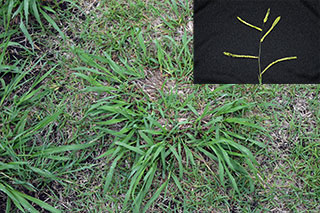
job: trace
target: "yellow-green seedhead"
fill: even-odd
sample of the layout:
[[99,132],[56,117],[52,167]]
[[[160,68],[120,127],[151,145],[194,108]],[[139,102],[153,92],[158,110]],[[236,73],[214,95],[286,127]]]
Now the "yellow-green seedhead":
[[269,68],[277,63],[288,60],[292,60],[297,59],[297,56],[287,57],[283,57],[285,58],[278,59],[268,65],[265,69],[261,70],[261,48],[262,44],[265,39],[271,32],[279,22],[282,16],[278,16],[274,21],[272,25],[266,33],[265,34],[263,29],[265,24],[268,20],[270,13],[270,7],[267,11],[267,12],[263,21],[262,27],[258,27],[243,20],[242,18],[238,17],[237,18],[240,22],[252,28],[261,32],[259,43],[259,51],[258,56],[247,55],[235,54],[228,52],[223,52],[223,54],[230,57],[243,58],[247,58],[256,59],[258,60],[259,70],[258,81],[259,79],[259,84],[262,84],[262,77],[263,75]]

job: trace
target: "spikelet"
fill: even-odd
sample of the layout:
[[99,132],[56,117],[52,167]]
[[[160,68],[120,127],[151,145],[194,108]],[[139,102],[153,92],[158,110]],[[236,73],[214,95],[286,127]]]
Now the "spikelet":
[[267,11],[266,15],[263,21],[265,24],[267,22],[270,12],[270,7]]
[[292,60],[297,59],[297,56],[292,56],[294,57],[287,57],[280,59],[277,60],[271,63],[261,72],[260,76],[261,76],[272,66],[277,63],[288,60]]
[[224,52],[223,51],[224,55],[232,57],[243,58],[247,58],[258,59],[258,56],[244,55],[233,54],[228,52]]
[[247,22],[243,20],[239,17],[237,17],[238,20],[244,24],[255,29],[259,31],[262,31],[262,29]]
[[281,18],[281,16],[277,17],[270,28],[261,39],[261,44],[263,42],[266,37],[272,30],[277,24],[280,20]]

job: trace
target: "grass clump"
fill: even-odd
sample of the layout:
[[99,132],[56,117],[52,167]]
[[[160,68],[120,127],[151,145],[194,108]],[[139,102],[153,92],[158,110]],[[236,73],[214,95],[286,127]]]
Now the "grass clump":
[[[251,143],[264,148],[264,144],[252,139],[248,139],[241,131],[230,131],[230,128],[250,129],[253,133],[265,130],[249,120],[237,116],[237,113],[250,109],[255,105],[239,100],[217,107],[211,101],[206,105],[201,115],[196,110],[196,94],[200,92],[199,88],[194,87],[192,93],[187,95],[183,101],[175,89],[168,91],[158,89],[159,99],[151,103],[145,102],[138,91],[134,92],[127,89],[134,86],[129,82],[143,78],[143,74],[134,69],[125,61],[120,65],[113,61],[107,53],[102,56],[96,56],[81,52],[79,56],[89,67],[79,67],[76,74],[90,84],[83,91],[96,93],[100,98],[88,110],[84,119],[90,119],[94,124],[93,129],[100,134],[108,134],[114,137],[113,141],[107,151],[96,159],[104,158],[112,164],[104,181],[104,192],[107,193],[114,184],[114,176],[118,167],[122,167],[128,159],[132,159],[127,167],[129,187],[123,201],[123,206],[129,209],[133,208],[135,212],[146,211],[164,190],[168,190],[169,183],[175,183],[183,196],[184,192],[181,186],[181,181],[187,168],[196,166],[195,159],[201,160],[205,163],[205,158],[218,164],[216,173],[211,170],[213,175],[219,174],[217,179],[224,188],[227,184],[231,184],[236,193],[241,193],[238,186],[239,181],[248,186],[251,192],[255,191],[253,179],[260,179],[256,168],[258,164],[253,155],[242,143]],[[187,109],[194,113],[189,118],[179,120],[179,114],[183,114]],[[148,196],[150,189],[154,187],[158,188],[152,196]],[[155,186],[154,182],[160,174],[162,181]],[[210,121],[205,123],[202,119],[210,117]],[[165,120],[167,124],[161,124],[160,120]],[[119,79],[126,79],[119,85]],[[173,117],[169,116],[170,112],[174,113]],[[190,127],[184,129],[185,125]]]

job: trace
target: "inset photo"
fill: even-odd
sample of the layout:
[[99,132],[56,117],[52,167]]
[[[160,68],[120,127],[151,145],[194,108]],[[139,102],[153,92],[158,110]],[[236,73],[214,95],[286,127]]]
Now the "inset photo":
[[195,0],[194,5],[194,83],[199,84],[313,84],[320,84],[320,4],[318,0],[269,0],[265,1],[253,0]]

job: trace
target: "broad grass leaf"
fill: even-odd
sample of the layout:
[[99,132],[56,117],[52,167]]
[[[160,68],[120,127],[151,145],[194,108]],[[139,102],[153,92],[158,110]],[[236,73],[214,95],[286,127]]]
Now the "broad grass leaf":
[[8,5],[7,12],[7,29],[8,29],[12,16],[11,17],[12,13],[12,12],[14,5],[15,0],[10,0]]
[[50,16],[40,8],[39,10],[40,12],[47,21],[51,24],[53,28],[57,30],[61,37],[61,38],[65,39],[65,35],[64,34],[60,29],[58,26]]
[[190,104],[187,104],[188,108],[198,117],[200,116],[196,109]]
[[120,151],[122,149],[119,147],[115,147],[117,148],[108,149],[107,151],[100,155],[96,158],[94,159],[98,159],[97,160],[110,155],[114,153],[116,153]]
[[138,41],[140,46],[142,49],[144,56],[148,55],[147,54],[147,49],[145,44],[144,39],[142,35],[142,30],[137,36]]
[[61,153],[69,151],[74,151],[83,149],[87,148],[96,144],[95,142],[89,142],[91,143],[83,144],[76,144],[63,146],[48,148],[42,151],[36,153],[31,156],[36,157],[40,155],[50,155],[58,153]]
[[240,192],[238,188],[238,186],[234,178],[228,169],[225,167],[225,171],[226,171],[228,178],[229,176],[229,180],[230,180],[232,185],[236,192],[238,192],[239,195],[240,193]]
[[235,171],[235,169],[232,163],[231,162],[231,158],[230,160],[229,156],[225,150],[218,144],[217,146],[219,147],[219,150],[222,154],[223,159],[227,164],[230,168],[231,170]]
[[185,152],[186,158],[186,162],[187,160],[186,164],[189,165],[189,160],[194,167],[196,164],[194,160],[194,159],[193,155],[191,151],[188,147],[187,145],[183,144],[183,147]]
[[243,141],[249,141],[254,144],[262,148],[264,148],[267,146],[264,143],[248,138],[243,137],[243,136],[233,132],[227,131],[220,131],[222,132],[226,135],[229,135],[234,137]]
[[120,142],[115,142],[115,144],[123,147],[129,150],[139,154],[142,155],[146,154],[145,153],[145,152],[140,149],[136,147],[131,146],[126,143]]
[[147,145],[151,145],[150,146],[154,144],[153,140],[146,135],[142,130],[140,130],[138,131],[140,136],[149,144]]
[[173,146],[169,145],[169,148],[177,160],[178,161],[179,169],[179,175],[180,179],[182,178],[184,169],[183,170],[182,159],[181,155],[178,154],[176,150],[175,146]]
[[2,43],[1,45],[0,43],[0,49],[1,47],[2,51],[0,55],[0,65],[2,65],[3,60],[6,53],[7,48],[8,48],[10,41],[10,36],[8,40],[7,38],[7,41]]
[[153,195],[145,206],[142,212],[145,213],[151,205],[160,195],[163,190],[167,185],[169,181],[170,177],[170,174],[167,179],[157,190],[154,195]]
[[138,184],[142,177],[146,168],[147,167],[143,166],[140,165],[137,169],[137,170],[133,172],[135,172],[134,176],[131,179],[129,189],[126,194],[124,202],[124,206],[126,206],[128,201],[129,201],[130,197],[134,195],[135,189],[138,185]]
[[181,192],[184,197],[185,195],[185,194],[183,189],[181,185],[178,177],[173,173],[172,174],[172,179],[174,180],[175,184],[178,188],[180,192]]
[[17,198],[18,202],[22,205],[25,210],[27,210],[27,212],[34,213],[39,213],[39,211],[38,211],[23,197],[18,194],[18,191],[14,190],[11,191],[13,195]]
[[153,157],[151,161],[154,162],[158,156],[159,156],[161,152],[165,150],[165,146],[161,143],[159,143],[159,146],[155,152],[154,151]]
[[0,181],[0,190],[7,194],[9,198],[13,201],[17,208],[23,212],[25,212],[26,209],[28,211],[26,212],[37,213],[39,212],[23,197],[24,194],[17,191],[7,184],[2,184]]
[[217,93],[223,90],[226,90],[232,87],[234,87],[234,84],[226,84],[221,86],[220,86],[216,88],[211,92],[212,94]]
[[105,121],[96,122],[96,124],[101,125],[110,125],[122,122],[128,119],[124,118],[121,118],[123,119],[112,119]]
[[216,161],[218,160],[217,156],[216,156],[204,149],[200,147],[197,147],[197,149],[213,160]]
[[145,176],[143,180],[144,182],[143,186],[141,190],[137,196],[134,203],[135,212],[140,212],[140,207],[145,196],[150,189],[152,183],[154,179],[156,170],[157,170],[157,163],[153,163],[153,164]]
[[104,193],[106,193],[112,180],[113,174],[118,162],[123,156],[125,152],[121,152],[113,161],[106,178],[105,180],[104,189]]
[[98,70],[92,68],[84,67],[76,67],[78,68],[74,68],[71,70],[82,71],[80,70],[88,71],[94,73],[98,75],[108,76],[110,76],[106,74],[106,73],[98,71]]
[[238,150],[245,154],[252,162],[258,165],[258,163],[253,155],[250,151],[250,150],[243,146],[239,144],[234,142],[234,141],[226,139],[223,139],[221,140],[226,142],[237,149]]
[[[3,185],[0,180],[0,190],[5,193],[8,197],[7,199],[11,199],[15,205],[21,212],[25,212],[19,201],[16,197],[11,191],[8,186],[4,186],[7,184]],[[12,189],[11,186],[10,188]]]
[[31,45],[33,50],[34,50],[34,46],[33,41],[30,34],[29,33],[27,29],[22,20],[20,22],[20,28],[23,33],[24,34]]
[[48,171],[43,170],[35,167],[30,166],[30,169],[34,172],[42,176],[53,179],[57,179],[55,178],[57,177]]
[[17,191],[16,193],[22,197],[38,205],[42,208],[47,210],[53,213],[61,213],[61,211],[44,202],[40,200],[30,196]]
[[220,159],[218,157],[218,169],[219,173],[218,173],[220,181],[223,187],[225,188],[225,184],[224,177],[225,177],[224,170],[224,165]]
[[251,120],[243,118],[240,118],[235,117],[231,118],[227,118],[223,121],[230,123],[237,123],[245,126],[250,127],[261,130],[262,131],[267,131],[264,128],[258,125],[251,123]]
[[19,165],[25,165],[29,163],[25,162],[21,162],[13,161],[15,162],[4,163],[0,162],[0,171],[3,170],[9,170],[9,169],[13,170],[17,170],[21,169],[21,166]]
[[[21,133],[14,137],[13,141],[14,141],[21,137],[25,137],[25,138],[30,136],[36,132],[37,131],[46,126],[50,123],[56,120],[61,113],[62,113],[63,109],[61,109],[59,110],[50,116],[48,116],[33,127]],[[16,148],[17,144],[15,147]]]
[[35,17],[37,21],[40,25],[42,28],[43,26],[43,25],[40,18],[40,14],[39,13],[37,4],[38,4],[37,0],[31,0],[31,5],[33,13],[33,14]]
[[106,92],[110,94],[114,94],[115,93],[111,91],[116,91],[117,89],[113,87],[103,86],[97,86],[95,87],[87,87],[81,90],[81,91],[86,92],[96,92],[100,93],[102,92]]
[[28,25],[29,11],[29,0],[24,0],[24,13],[26,21],[26,25]]
[[[21,22],[23,17],[22,11],[23,13],[22,9],[23,11],[23,4],[19,4],[19,6],[15,11],[11,17],[9,17],[8,21],[12,21],[10,20],[12,19],[18,15],[19,14],[21,14],[20,18]],[[12,0],[15,1],[17,0]]]

